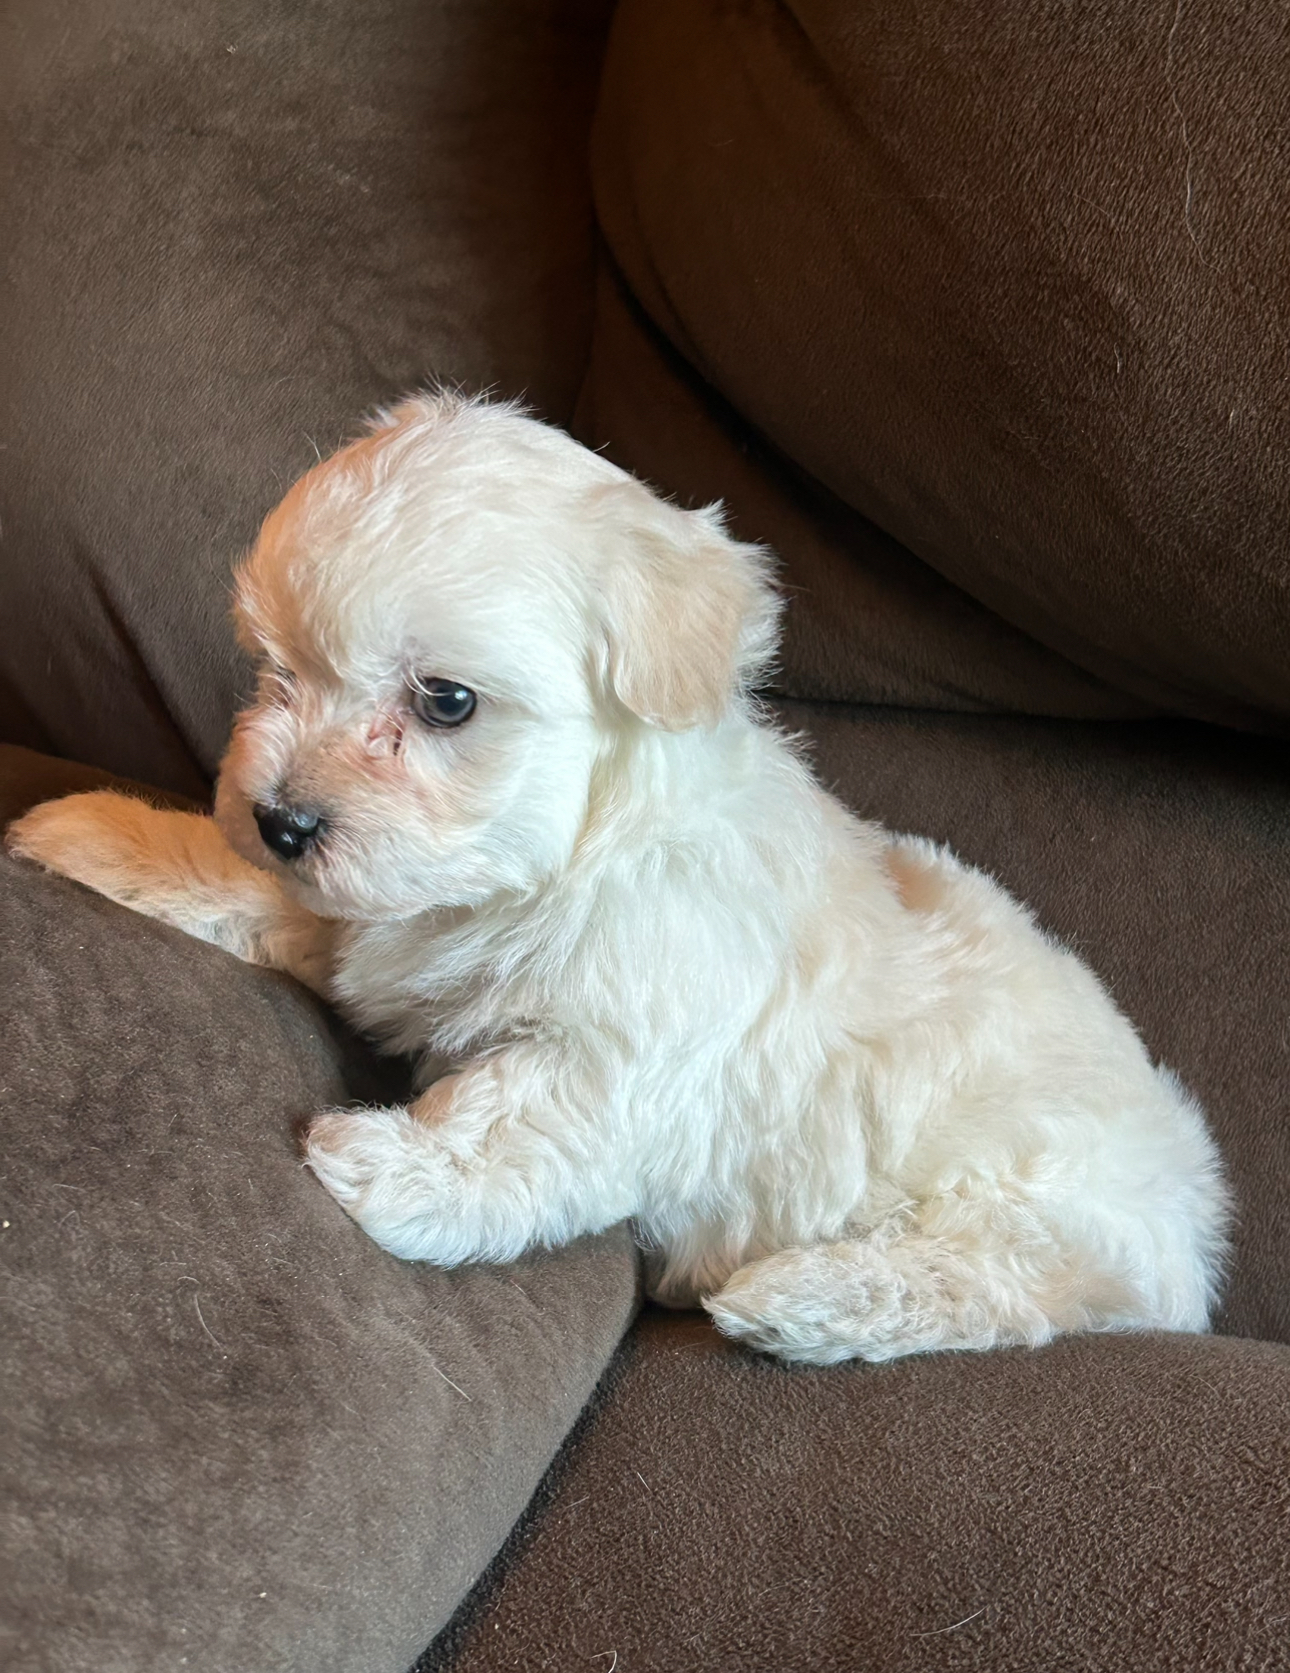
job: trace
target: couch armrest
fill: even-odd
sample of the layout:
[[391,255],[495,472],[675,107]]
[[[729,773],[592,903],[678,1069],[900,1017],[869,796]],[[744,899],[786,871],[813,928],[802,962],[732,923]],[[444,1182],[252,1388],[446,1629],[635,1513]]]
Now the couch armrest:
[[[287,977],[250,966],[7,855],[0,858],[0,1144],[0,1315],[0,1450],[6,1473],[0,1541],[0,1661],[16,1673],[54,1666],[252,1669],[401,1673],[453,1609],[503,1540],[607,1363],[635,1305],[635,1260],[624,1229],[503,1269],[436,1270],[397,1262],[366,1239],[299,1165],[292,1120],[371,1084],[377,1069],[320,1003]],[[0,807],[7,817],[45,796],[102,783],[106,776],[11,749],[0,754]]]

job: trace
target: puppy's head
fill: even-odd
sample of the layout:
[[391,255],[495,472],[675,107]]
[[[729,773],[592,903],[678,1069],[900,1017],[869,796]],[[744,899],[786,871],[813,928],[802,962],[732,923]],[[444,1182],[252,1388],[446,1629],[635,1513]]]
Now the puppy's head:
[[760,552],[728,538],[715,511],[684,512],[564,435],[509,408],[428,395],[408,401],[380,420],[371,433],[308,473],[269,517],[237,581],[238,632],[260,666],[257,698],[239,719],[221,773],[216,814],[231,843],[252,862],[277,870],[304,902],[322,914],[376,920],[443,906],[475,906],[497,893],[530,889],[568,861],[586,813],[591,772],[609,740],[628,730],[715,727],[773,655],[777,608]]

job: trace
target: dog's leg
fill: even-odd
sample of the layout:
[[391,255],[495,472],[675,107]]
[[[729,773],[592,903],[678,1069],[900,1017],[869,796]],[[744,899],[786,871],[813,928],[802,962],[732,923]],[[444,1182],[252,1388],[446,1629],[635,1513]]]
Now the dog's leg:
[[524,1043],[494,1053],[435,1083],[409,1107],[328,1111],[315,1118],[305,1139],[306,1160],[326,1188],[374,1241],[398,1256],[450,1266],[473,1260],[510,1261],[534,1244],[555,1245],[615,1223],[636,1211],[635,1167],[607,1131],[598,1131],[594,1102],[578,1097],[574,1066],[537,1044]]
[[130,908],[163,921],[249,961],[285,970],[320,993],[325,993],[331,962],[333,926],[289,900],[276,880],[234,854],[211,817],[157,808],[140,799],[106,791],[76,794],[39,805],[9,826],[5,839],[7,850],[69,877]]
[[724,1333],[788,1360],[827,1365],[854,1357],[877,1362],[919,1352],[1041,1344],[1063,1330],[1132,1325],[1134,1300],[1124,1282],[1075,1271],[1056,1246],[1010,1249],[993,1238],[944,1240],[903,1219],[878,1229],[867,1238],[786,1250],[748,1263],[702,1303]]

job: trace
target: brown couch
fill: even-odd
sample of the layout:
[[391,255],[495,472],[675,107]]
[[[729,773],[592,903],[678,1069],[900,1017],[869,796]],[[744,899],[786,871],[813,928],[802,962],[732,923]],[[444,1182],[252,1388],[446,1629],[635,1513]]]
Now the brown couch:
[[300,989],[29,868],[0,860],[0,1308],[0,1665],[17,1673],[403,1673],[522,1669],[1139,1673],[1290,1666],[1290,838],[1286,167],[1290,33],[1278,8],[1230,1],[856,5],[853,0],[623,0],[610,31],[609,0],[213,0],[18,0],[0,24],[7,139],[0,225],[0,815],[116,773],[170,797],[205,798],[245,674],[226,622],[229,566],[285,485],[371,406],[430,375],[516,394],[687,502],[725,497],[738,533],[775,545],[792,605],[777,701],[837,790],[861,813],[942,838],[1001,877],[1086,957],[1211,1111],[1239,1200],[1237,1248],[1215,1336],[1069,1339],[1046,1350],[795,1372],[723,1345],[701,1317],[640,1312],[627,1229],[506,1268],[445,1273],[395,1263],[366,1241],[298,1167],[292,1125],[320,1102],[394,1095],[400,1079]]

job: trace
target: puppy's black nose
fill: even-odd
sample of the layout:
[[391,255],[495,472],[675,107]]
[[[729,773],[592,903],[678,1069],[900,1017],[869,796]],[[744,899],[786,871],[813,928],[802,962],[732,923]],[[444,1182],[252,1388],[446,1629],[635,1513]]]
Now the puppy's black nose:
[[320,836],[323,823],[320,815],[305,810],[283,806],[256,805],[253,811],[260,834],[266,846],[285,860],[294,860],[304,854]]

